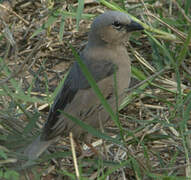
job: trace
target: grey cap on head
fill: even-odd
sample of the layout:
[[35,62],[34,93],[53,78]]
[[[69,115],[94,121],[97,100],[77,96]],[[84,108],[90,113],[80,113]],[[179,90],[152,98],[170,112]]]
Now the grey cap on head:
[[[129,30],[132,31],[134,26],[136,28],[133,30],[143,30],[144,28],[138,23],[132,20],[132,18],[127,14],[122,12],[116,11],[106,11],[106,12],[96,17],[91,26],[91,30],[94,30],[94,28],[103,28],[104,26],[115,25],[115,23],[117,23],[125,26],[132,26]],[[128,30],[128,28],[126,29]]]
[[89,35],[89,41],[88,43],[92,45],[93,44],[98,44],[106,42],[106,43],[115,44],[119,44],[126,40],[124,37],[128,37],[126,35],[130,32],[145,29],[140,24],[132,20],[132,18],[127,14],[122,12],[116,11],[108,11],[96,17],[91,26],[91,29]]

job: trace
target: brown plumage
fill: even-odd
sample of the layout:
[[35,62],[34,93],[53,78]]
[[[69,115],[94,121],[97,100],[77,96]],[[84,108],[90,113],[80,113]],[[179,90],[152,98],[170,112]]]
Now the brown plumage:
[[[88,39],[88,42],[85,48],[80,54],[81,60],[84,62],[96,81],[98,86],[110,105],[115,111],[114,90],[114,85],[113,74],[117,66],[117,73],[116,71],[118,93],[120,98],[118,103],[120,104],[123,98],[121,95],[124,91],[129,86],[131,74],[130,60],[123,42],[128,40],[128,33],[132,31],[143,30],[143,27],[139,24],[133,21],[127,14],[116,11],[109,11],[97,17],[92,24]],[[76,139],[82,138],[86,143],[90,138],[92,136],[72,121],[61,114],[59,110],[63,111],[81,120],[95,128],[99,128],[99,119],[102,123],[104,125],[109,118],[109,115],[102,106],[99,100],[83,74],[76,61],[71,68],[70,72],[68,75],[49,112],[48,118],[44,126],[41,134],[32,144],[28,146],[25,152],[29,159],[36,159],[54,140],[60,136],[67,136],[71,131]]]

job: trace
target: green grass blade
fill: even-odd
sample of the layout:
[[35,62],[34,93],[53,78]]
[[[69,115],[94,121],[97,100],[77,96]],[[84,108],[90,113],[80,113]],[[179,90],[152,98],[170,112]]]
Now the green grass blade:
[[121,141],[115,138],[113,138],[103,133],[89,125],[80,120],[76,118],[71,115],[64,112],[60,112],[65,116],[81,127],[89,133],[99,138],[107,140],[113,142],[114,144],[123,145],[123,143],[119,142]]
[[75,57],[81,69],[88,81],[90,85],[98,97],[101,102],[103,106],[109,114],[114,122],[118,121],[115,119],[117,119],[116,114],[115,114],[110,106],[105,99],[99,88],[96,83],[96,82],[91,74],[84,63],[82,61],[80,58],[80,57],[72,46],[70,44],[70,46]]
[[53,25],[56,21],[58,18],[57,16],[51,15],[43,26],[38,29],[34,32],[30,38],[31,39],[36,36],[40,34],[41,32],[50,27],[52,26],[50,25]]
[[84,7],[84,0],[78,0],[78,6],[77,10],[76,19],[77,30],[79,30],[79,23],[81,19]]
[[61,44],[62,42],[64,31],[65,19],[65,15],[63,13],[61,16],[61,21],[59,31],[59,40]]
[[183,46],[178,56],[177,61],[179,67],[182,62],[183,60],[184,62],[185,57],[186,57],[190,42],[191,38],[191,28],[189,28],[188,34],[187,38],[183,44]]

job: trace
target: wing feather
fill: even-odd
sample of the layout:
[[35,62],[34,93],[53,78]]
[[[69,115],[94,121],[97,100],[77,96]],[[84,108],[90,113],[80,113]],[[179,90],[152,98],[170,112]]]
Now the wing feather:
[[[86,78],[82,72],[77,62],[74,62],[68,75],[61,89],[57,95],[50,109],[46,123],[45,123],[41,137],[41,139],[46,140],[47,140],[51,139],[54,132],[54,128],[51,127],[54,127],[59,121],[60,110],[61,111],[63,111],[66,106],[70,103],[71,103],[75,96],[78,91],[78,90],[91,88]],[[115,69],[114,70],[115,65],[110,62],[112,61],[106,60],[98,60],[100,61],[94,60],[86,60],[81,54],[81,59],[86,65],[88,69],[94,78],[96,82],[98,82],[103,79],[113,74]]]

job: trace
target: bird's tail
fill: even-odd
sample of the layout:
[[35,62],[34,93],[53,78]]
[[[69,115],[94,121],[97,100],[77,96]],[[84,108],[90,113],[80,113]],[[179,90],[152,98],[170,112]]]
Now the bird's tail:
[[25,149],[24,154],[24,155],[28,157],[28,160],[36,160],[50,145],[53,141],[53,140],[46,141],[42,141],[40,138],[40,136],[39,136]]

